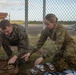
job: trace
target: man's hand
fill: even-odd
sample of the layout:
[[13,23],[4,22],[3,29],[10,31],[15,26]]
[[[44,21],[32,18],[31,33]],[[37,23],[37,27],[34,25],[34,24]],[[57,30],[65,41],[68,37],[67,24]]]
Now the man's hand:
[[43,61],[43,58],[41,57],[39,57],[35,62],[34,64],[35,66],[39,64]]
[[23,56],[21,57],[25,59],[25,61],[28,61],[30,56],[30,53],[28,53]]
[[14,64],[17,58],[16,54],[15,56],[12,57],[8,62],[8,64]]

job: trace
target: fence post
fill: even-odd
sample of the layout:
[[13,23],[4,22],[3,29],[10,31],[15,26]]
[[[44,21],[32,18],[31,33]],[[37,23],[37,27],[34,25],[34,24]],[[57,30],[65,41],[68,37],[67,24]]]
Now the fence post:
[[46,12],[46,0],[43,0],[43,19],[44,19]]
[[25,28],[28,34],[28,0],[25,0]]
[[[44,19],[46,12],[46,0],[43,0],[43,19]],[[45,28],[44,23],[43,24],[43,28]]]

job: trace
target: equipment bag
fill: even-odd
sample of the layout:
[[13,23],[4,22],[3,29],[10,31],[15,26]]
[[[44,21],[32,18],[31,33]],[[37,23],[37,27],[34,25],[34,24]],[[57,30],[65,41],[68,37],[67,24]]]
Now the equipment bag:
[[16,64],[10,65],[8,65],[7,61],[3,60],[0,60],[0,75],[14,75],[18,74],[19,70],[17,65]]

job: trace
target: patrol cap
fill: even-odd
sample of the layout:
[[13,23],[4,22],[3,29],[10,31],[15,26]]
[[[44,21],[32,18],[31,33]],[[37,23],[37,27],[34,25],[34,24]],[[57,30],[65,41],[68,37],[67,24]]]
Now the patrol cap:
[[46,19],[51,22],[57,22],[58,19],[54,14],[50,13],[51,14],[47,14],[44,19]]

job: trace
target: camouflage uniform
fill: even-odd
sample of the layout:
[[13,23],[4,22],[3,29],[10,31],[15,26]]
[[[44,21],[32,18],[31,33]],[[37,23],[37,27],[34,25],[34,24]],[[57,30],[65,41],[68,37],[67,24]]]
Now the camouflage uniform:
[[25,28],[19,25],[11,25],[13,26],[13,30],[9,37],[8,38],[5,34],[1,34],[2,45],[4,49],[8,56],[11,56],[12,54],[12,50],[11,52],[10,46],[17,46],[18,47],[18,51],[19,51],[17,55],[17,56],[21,56],[26,53],[28,52],[28,38]]
[[51,43],[50,48],[45,55],[46,56],[52,56],[53,57],[52,60],[53,64],[55,65],[58,70],[63,70],[61,69],[67,68],[67,64],[71,64],[68,66],[75,67],[76,69],[76,45],[74,41],[71,37],[67,32],[65,28],[61,25],[57,24],[58,25],[54,28],[56,29],[50,30],[46,29],[46,28],[42,30],[42,32],[39,40],[37,44],[31,52],[31,53],[35,52],[41,48],[45,42],[48,37],[53,40],[53,43]]
[[12,51],[10,47],[11,46],[17,46],[18,48],[18,53],[16,54],[18,57],[18,63],[19,65],[23,63],[25,61],[23,60],[21,61],[20,57],[24,55],[24,54],[28,52],[29,49],[28,44],[29,44],[28,41],[28,37],[26,31],[24,27],[19,25],[14,24],[12,25],[13,29],[13,30],[9,37],[8,37],[5,35],[1,33],[0,36],[0,40],[2,41],[2,45],[5,51],[9,58],[10,57],[12,56]]

